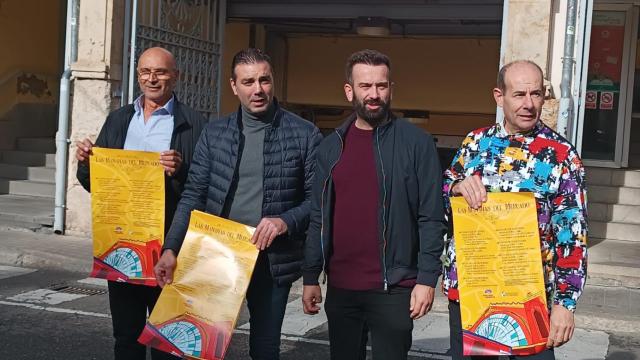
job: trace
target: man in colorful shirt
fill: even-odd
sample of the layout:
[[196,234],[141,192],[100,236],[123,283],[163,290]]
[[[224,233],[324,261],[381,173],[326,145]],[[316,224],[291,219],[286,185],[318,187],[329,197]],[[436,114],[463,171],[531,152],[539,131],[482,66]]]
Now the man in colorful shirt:
[[[451,225],[449,196],[463,196],[469,205],[477,210],[487,198],[487,192],[532,192],[536,199],[547,302],[551,310],[548,349],[526,359],[554,359],[553,349],[569,341],[573,334],[576,303],[584,287],[586,276],[587,252],[587,232],[586,193],[583,165],[575,148],[565,139],[542,123],[540,117],[544,100],[543,73],[539,66],[529,61],[515,61],[504,66],[498,75],[497,88],[493,89],[494,98],[504,113],[504,121],[493,126],[475,130],[466,137],[453,160],[451,167],[445,171],[443,187],[446,211]],[[456,262],[455,241],[451,230],[448,236],[443,289],[449,300],[452,359],[462,359],[462,336]]]

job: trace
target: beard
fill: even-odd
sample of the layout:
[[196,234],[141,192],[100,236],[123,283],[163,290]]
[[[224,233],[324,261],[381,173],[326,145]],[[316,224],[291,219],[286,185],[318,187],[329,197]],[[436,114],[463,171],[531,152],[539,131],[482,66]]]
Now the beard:
[[[390,100],[386,101],[383,99],[367,100],[363,102],[355,96],[353,97],[352,104],[357,115],[364,120],[373,127],[375,127],[384,121],[389,117]],[[375,110],[371,110],[367,109],[366,105],[376,105],[380,107]]]

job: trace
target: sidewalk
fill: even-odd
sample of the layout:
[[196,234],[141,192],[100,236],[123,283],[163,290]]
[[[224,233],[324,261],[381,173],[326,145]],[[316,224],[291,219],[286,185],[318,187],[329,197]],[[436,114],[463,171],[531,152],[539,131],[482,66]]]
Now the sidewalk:
[[[576,326],[583,329],[635,333],[640,325],[640,259],[640,244],[607,240],[606,246],[602,243],[592,245],[589,250],[589,277],[585,291],[579,302],[576,314]],[[92,244],[90,239],[82,237],[66,236],[28,231],[0,230],[0,264],[38,268],[53,268],[89,274],[92,264]],[[438,295],[433,310],[439,313],[447,313],[447,301],[441,296],[441,292],[437,291]],[[302,295],[302,282],[297,282],[292,289],[292,293]]]

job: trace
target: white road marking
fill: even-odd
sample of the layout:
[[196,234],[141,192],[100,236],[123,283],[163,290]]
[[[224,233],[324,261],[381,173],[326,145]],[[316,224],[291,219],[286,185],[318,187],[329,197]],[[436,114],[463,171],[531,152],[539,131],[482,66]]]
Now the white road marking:
[[70,301],[85,297],[88,295],[76,294],[70,294],[56,291],[48,289],[39,289],[31,291],[9,297],[6,299],[18,302],[33,303],[42,303],[50,305],[56,305],[61,303]]
[[82,311],[78,310],[69,309],[54,307],[47,307],[33,304],[29,303],[19,303],[4,301],[0,300],[0,305],[17,306],[24,307],[37,310],[50,311],[48,312],[63,313],[81,315],[97,317],[102,318],[109,318],[112,317],[108,314],[99,313]]
[[76,282],[96,286],[107,287],[107,281],[106,279],[92,278],[87,278],[79,280]]
[[22,275],[30,273],[37,271],[36,269],[25,268],[21,267],[8,266],[0,265],[0,280],[13,277]]

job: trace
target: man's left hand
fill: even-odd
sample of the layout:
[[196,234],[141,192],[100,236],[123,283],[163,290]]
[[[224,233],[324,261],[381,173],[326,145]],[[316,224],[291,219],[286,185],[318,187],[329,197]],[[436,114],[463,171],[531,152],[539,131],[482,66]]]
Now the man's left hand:
[[160,162],[163,167],[165,172],[167,176],[174,176],[179,170],[182,163],[182,159],[181,155],[178,151],[174,150],[170,150],[161,152],[160,157]]
[[426,314],[431,310],[433,303],[434,298],[435,290],[434,288],[426,285],[416,284],[412,291],[411,295],[410,306],[410,316],[413,320],[417,320]]
[[574,320],[574,314],[561,305],[554,304],[551,311],[550,324],[550,330],[547,345],[548,348],[557,347],[561,346],[570,340],[573,334],[575,325]]
[[255,247],[259,250],[263,250],[269,247],[273,241],[277,236],[285,233],[288,228],[286,224],[282,219],[278,218],[263,218],[257,226],[255,231],[250,241],[257,246]]

